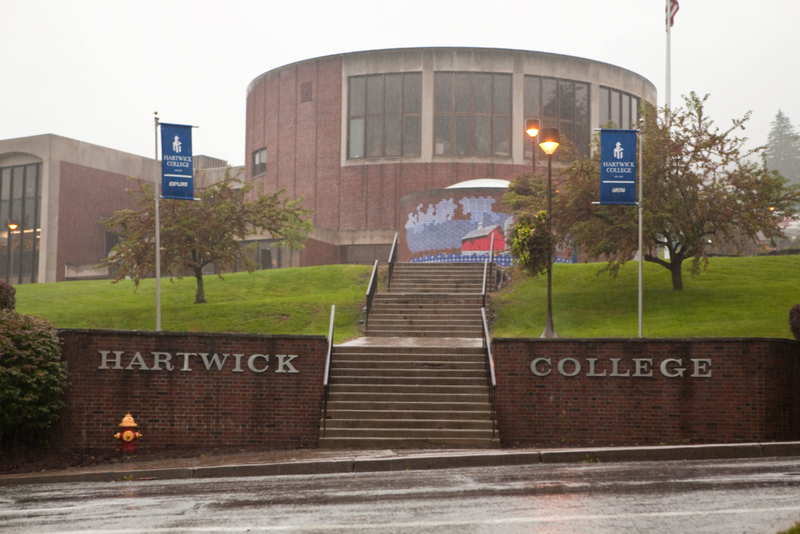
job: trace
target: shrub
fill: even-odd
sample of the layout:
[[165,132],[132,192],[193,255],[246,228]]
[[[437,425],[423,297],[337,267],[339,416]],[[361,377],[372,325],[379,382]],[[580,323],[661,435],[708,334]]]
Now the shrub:
[[789,323],[790,329],[795,338],[800,342],[800,302],[791,308],[789,315]]
[[530,274],[537,275],[545,271],[554,252],[556,240],[548,227],[548,214],[544,211],[540,211],[534,217],[524,213],[516,218],[511,234],[511,253],[518,261],[520,267]]
[[0,311],[0,446],[35,443],[39,435],[38,431],[48,428],[58,417],[58,412],[64,405],[63,394],[68,384],[66,363],[62,361],[60,342],[55,328],[46,320],[5,309]]
[[13,310],[15,309],[15,293],[16,291],[14,287],[0,280],[0,310],[6,309]]

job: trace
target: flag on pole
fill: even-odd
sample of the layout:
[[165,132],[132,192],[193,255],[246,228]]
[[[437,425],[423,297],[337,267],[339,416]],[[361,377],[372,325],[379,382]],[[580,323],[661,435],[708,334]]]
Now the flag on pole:
[[679,9],[679,5],[678,0],[668,0],[666,10],[666,22],[668,29],[674,25],[674,18]]

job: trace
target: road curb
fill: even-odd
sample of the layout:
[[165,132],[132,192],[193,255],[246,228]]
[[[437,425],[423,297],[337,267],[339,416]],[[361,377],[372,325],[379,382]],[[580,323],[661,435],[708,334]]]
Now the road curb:
[[584,463],[708,460],[800,456],[800,442],[781,442],[777,443],[763,443],[638,447],[616,447],[589,449],[554,449],[535,451],[470,452],[463,454],[444,454],[437,456],[430,453],[390,458],[354,458],[277,463],[198,467],[69,473],[0,475],[0,486],[86,482],[101,482],[147,480],[167,480],[236,477],[299,475],[378,472],[509,466],[520,465],[567,463]]

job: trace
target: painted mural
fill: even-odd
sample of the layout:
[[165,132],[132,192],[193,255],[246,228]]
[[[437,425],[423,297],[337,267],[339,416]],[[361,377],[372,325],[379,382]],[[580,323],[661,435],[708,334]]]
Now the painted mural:
[[405,226],[407,245],[414,256],[411,262],[482,262],[488,259],[492,234],[494,239],[495,262],[503,266],[510,266],[512,261],[511,255],[506,251],[505,237],[512,222],[512,215],[493,211],[493,206],[497,201],[490,196],[470,197],[464,196],[456,204],[455,197],[441,199],[437,204],[418,205],[415,213],[409,213],[407,222]]

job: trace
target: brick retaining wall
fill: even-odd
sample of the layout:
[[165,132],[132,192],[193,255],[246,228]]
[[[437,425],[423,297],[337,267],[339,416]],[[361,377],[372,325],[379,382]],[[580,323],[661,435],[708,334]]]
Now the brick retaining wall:
[[[692,442],[780,441],[800,439],[800,396],[797,383],[800,378],[800,342],[780,339],[701,339],[683,340],[661,339],[630,340],[612,339],[569,339],[541,340],[496,338],[493,343],[498,385],[496,398],[501,442],[506,443],[556,442],[585,443],[593,440],[618,444],[654,444],[688,439]],[[530,368],[535,359],[536,365],[537,376]]]
[[322,386],[327,344],[324,336],[285,336],[89,330],[59,330],[63,344],[63,357],[68,364],[70,387],[67,394],[67,403],[54,435],[59,446],[103,448],[117,446],[113,436],[127,411],[133,415],[144,437],[138,442],[145,447],[267,444],[285,447],[315,446],[317,442],[323,391]]

